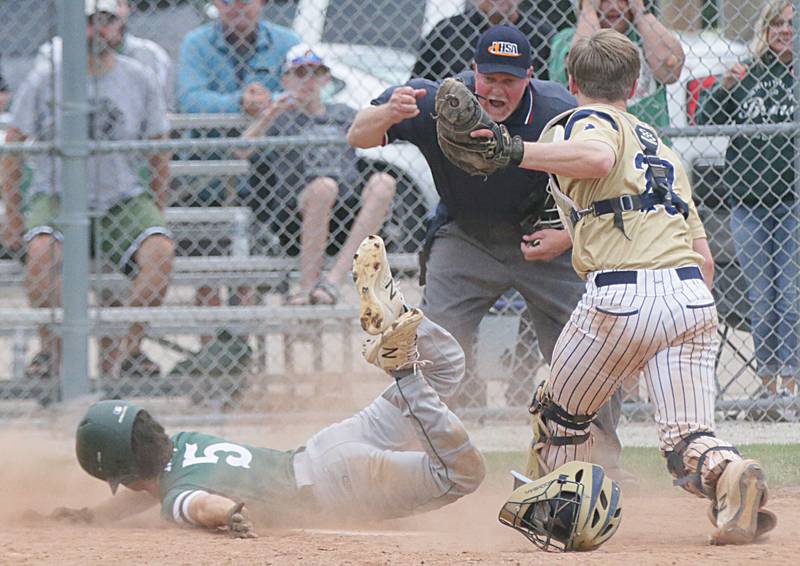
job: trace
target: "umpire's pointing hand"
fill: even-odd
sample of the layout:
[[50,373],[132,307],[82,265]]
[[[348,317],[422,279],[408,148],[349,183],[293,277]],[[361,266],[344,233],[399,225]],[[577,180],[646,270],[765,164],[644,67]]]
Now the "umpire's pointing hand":
[[390,114],[393,123],[398,123],[406,119],[413,118],[421,112],[417,105],[417,99],[426,95],[427,91],[424,89],[418,89],[408,86],[401,86],[394,90],[387,104]]

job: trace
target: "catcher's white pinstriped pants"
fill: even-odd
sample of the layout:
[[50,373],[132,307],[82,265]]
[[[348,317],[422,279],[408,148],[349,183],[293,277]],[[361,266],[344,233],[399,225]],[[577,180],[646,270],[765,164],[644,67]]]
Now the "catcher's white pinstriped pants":
[[[713,432],[715,389],[714,375],[716,354],[718,350],[716,309],[713,297],[702,279],[698,268],[693,266],[677,269],[596,272],[589,275],[585,293],[556,343],[549,383],[554,402],[571,414],[586,415],[596,412],[626,379],[643,371],[651,399],[655,406],[661,451],[669,452],[687,435],[698,432]],[[542,455],[551,469],[571,460],[589,460],[591,438],[586,443],[570,446],[553,446],[546,448]],[[701,471],[704,486],[714,485],[723,463],[741,458],[732,450],[716,450],[708,453]],[[701,436],[689,443],[683,459],[687,471],[695,472],[699,456],[710,447],[732,445],[715,437]],[[558,436],[574,435],[579,433],[550,422],[548,428]]]
[[443,506],[477,489],[486,473],[483,458],[471,442],[460,420],[440,399],[453,393],[464,373],[464,353],[449,332],[425,318],[417,329],[420,359],[432,362],[415,375],[408,375],[386,389],[384,393],[363,410],[342,422],[327,427],[310,438],[305,451],[295,455],[294,468],[299,487],[310,485],[316,502],[324,514],[342,518],[388,518],[404,516]]

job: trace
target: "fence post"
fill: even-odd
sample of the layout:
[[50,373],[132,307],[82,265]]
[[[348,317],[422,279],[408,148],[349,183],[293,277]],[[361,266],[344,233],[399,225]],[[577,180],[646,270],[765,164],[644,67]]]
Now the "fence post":
[[[797,76],[798,70],[800,70],[800,32],[800,7],[800,0],[793,0],[792,4],[793,6],[792,29],[794,30],[792,41],[794,80],[793,84],[795,105],[793,119],[796,125],[800,124],[800,81]],[[795,196],[800,195],[800,150],[800,128],[795,133],[794,139],[795,145],[794,161],[795,179]]]
[[88,200],[86,187],[88,147],[87,56],[86,19],[83,0],[58,0],[58,30],[63,42],[60,83],[61,99],[61,129],[56,139],[57,153],[62,162],[61,180],[62,192],[60,222],[63,228],[62,299],[63,309],[61,382],[63,398],[67,400],[89,393],[90,387],[88,368],[88,345],[89,241]]

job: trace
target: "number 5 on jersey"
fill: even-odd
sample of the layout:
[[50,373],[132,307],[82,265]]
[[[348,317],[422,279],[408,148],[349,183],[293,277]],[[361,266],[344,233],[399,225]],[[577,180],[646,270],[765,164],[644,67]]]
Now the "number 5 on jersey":
[[186,468],[193,465],[202,464],[216,464],[221,460],[217,453],[228,454],[224,459],[224,463],[233,467],[239,467],[249,469],[252,458],[252,453],[246,448],[242,446],[227,442],[213,444],[206,446],[199,456],[197,453],[198,444],[187,443],[182,463],[182,467]]

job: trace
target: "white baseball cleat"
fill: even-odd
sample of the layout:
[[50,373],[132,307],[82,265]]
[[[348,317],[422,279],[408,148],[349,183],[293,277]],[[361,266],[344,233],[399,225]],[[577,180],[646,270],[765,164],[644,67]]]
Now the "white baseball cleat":
[[392,276],[382,237],[371,235],[363,240],[354,256],[353,265],[353,277],[360,300],[360,323],[363,330],[372,335],[378,335],[390,326],[405,311],[405,301]]
[[419,353],[417,347],[417,329],[423,318],[422,310],[416,308],[407,311],[398,317],[381,335],[365,340],[362,350],[363,355],[368,362],[387,372],[404,369],[413,368],[424,363],[419,361]]
[[777,519],[774,513],[763,508],[767,501],[768,494],[764,471],[757,461],[750,459],[729,462],[716,484],[716,499],[712,504],[709,515],[718,528],[711,538],[711,543],[718,545],[750,543],[776,526]]

